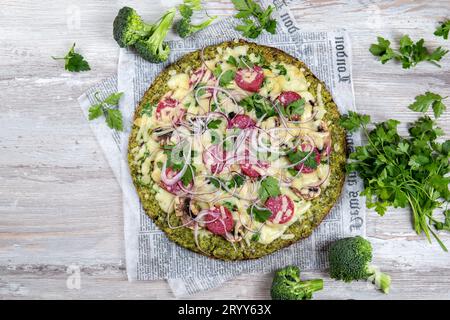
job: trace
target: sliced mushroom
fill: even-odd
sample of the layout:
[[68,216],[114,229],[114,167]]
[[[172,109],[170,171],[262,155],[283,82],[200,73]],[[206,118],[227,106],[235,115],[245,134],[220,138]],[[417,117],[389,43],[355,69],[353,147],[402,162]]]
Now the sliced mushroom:
[[179,217],[181,217],[185,215],[190,216],[190,198],[178,197],[176,197],[175,200],[175,215]]
[[292,187],[291,188],[296,195],[303,198],[305,200],[311,200],[318,197],[321,193],[321,191],[320,187],[305,187],[299,190],[299,189]]

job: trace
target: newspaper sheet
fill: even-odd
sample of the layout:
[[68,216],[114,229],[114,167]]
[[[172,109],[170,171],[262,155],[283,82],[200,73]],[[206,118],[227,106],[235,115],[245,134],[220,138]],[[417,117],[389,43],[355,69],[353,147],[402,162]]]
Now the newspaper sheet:
[[[101,98],[113,92],[120,91],[125,93],[120,105],[124,119],[125,129],[123,133],[112,131],[100,120],[91,121],[92,128],[114,173],[122,188],[125,232],[126,266],[129,280],[146,280],[167,279],[175,296],[182,296],[215,287],[240,274],[257,273],[265,273],[290,264],[295,264],[304,270],[319,270],[327,268],[327,248],[333,240],[344,237],[365,234],[365,213],[364,200],[358,195],[362,189],[361,181],[355,174],[349,174],[341,198],[327,217],[310,237],[271,255],[257,260],[234,262],[225,262],[205,257],[187,250],[169,241],[144,212],[133,185],[126,160],[128,137],[135,108],[148,87],[165,66],[177,60],[186,53],[227,40],[237,39],[241,35],[233,29],[237,23],[236,19],[228,18],[217,23],[192,37],[185,40],[174,40],[169,42],[172,49],[170,60],[163,64],[150,64],[129,50],[121,50],[119,61],[118,76],[106,80],[91,88],[78,99],[87,118],[89,106],[95,102],[94,93],[98,91]],[[279,1],[274,0],[273,4],[277,7],[277,18],[284,31],[279,30],[277,35],[264,35],[259,37],[257,42],[279,48],[305,62],[318,77],[326,83],[342,113],[355,109],[351,69],[351,47],[348,35],[345,31],[325,32],[311,32],[303,31],[296,25],[287,5],[289,1]],[[360,144],[360,136],[350,134],[347,138],[349,148]],[[267,5],[273,1],[262,1]]]

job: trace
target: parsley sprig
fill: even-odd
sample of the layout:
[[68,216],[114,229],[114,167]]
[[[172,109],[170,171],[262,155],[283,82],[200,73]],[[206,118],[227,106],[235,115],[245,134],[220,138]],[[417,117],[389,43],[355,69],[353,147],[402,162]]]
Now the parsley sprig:
[[450,171],[449,157],[450,153],[450,140],[440,143],[438,139],[444,133],[429,116],[423,116],[410,125],[408,137],[403,137],[398,134],[397,128],[399,121],[393,119],[374,124],[372,129],[367,128],[371,121],[369,116],[351,112],[341,119],[341,125],[350,131],[356,131],[361,127],[367,138],[368,144],[364,146],[357,146],[355,152],[350,154],[351,161],[348,165],[348,170],[358,172],[364,183],[364,190],[362,194],[366,196],[367,206],[375,209],[380,216],[384,215],[389,207],[400,208],[408,207],[412,210],[414,229],[419,234],[424,233],[429,241],[434,237],[445,251],[448,250],[432,228],[433,224],[436,230],[450,230],[449,212],[444,210],[445,220],[441,221],[435,218],[433,211],[437,209],[444,209],[450,202],[450,192],[448,188],[450,181],[449,175]]
[[450,30],[450,19],[443,22],[442,22],[440,26],[435,30],[434,35],[442,37],[447,41]]
[[415,102],[409,105],[409,109],[415,111],[424,113],[428,111],[431,105],[431,107],[434,113],[435,118],[439,118],[446,109],[446,107],[443,102],[447,97],[443,97],[438,94],[431,92],[426,92],[425,94],[417,96],[415,99]]
[[70,72],[76,72],[87,71],[91,70],[89,65],[88,63],[81,54],[75,52],[75,43],[74,43],[67,54],[63,57],[51,57],[55,60],[65,60],[65,70],[69,71]]
[[243,32],[243,36],[254,39],[258,37],[262,33],[263,29],[272,34],[275,34],[277,25],[276,20],[271,17],[274,7],[270,6],[264,11],[259,4],[252,0],[232,0],[235,7],[239,12],[234,16],[242,20],[243,24],[237,26],[235,30]]
[[400,40],[400,47],[398,51],[391,48],[391,42],[383,37],[377,37],[378,43],[371,45],[369,50],[373,55],[378,57],[382,64],[384,64],[393,59],[401,62],[404,69],[408,69],[416,66],[419,62],[427,61],[441,67],[437,62],[441,60],[449,51],[441,48],[440,46],[430,53],[429,49],[424,46],[425,41],[422,39],[414,43],[408,35],[404,35]]
[[122,92],[114,93],[107,97],[106,99],[102,100],[98,97],[99,93],[98,91],[94,95],[98,103],[93,105],[89,109],[89,120],[93,120],[98,118],[103,115],[107,124],[111,129],[115,129],[119,131],[123,131],[123,121],[121,111],[118,109],[111,108],[114,106],[117,106],[123,94]]

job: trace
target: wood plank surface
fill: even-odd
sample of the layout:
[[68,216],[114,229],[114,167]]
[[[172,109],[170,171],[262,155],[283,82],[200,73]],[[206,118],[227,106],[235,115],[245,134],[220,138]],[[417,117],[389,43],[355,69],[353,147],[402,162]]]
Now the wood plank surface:
[[[165,281],[128,283],[124,268],[123,222],[120,189],[75,99],[86,89],[117,71],[118,48],[111,36],[111,24],[118,9],[124,5],[134,6],[147,20],[154,20],[175,1],[118,1],[98,0],[62,1],[2,0],[0,4],[0,299],[49,299],[53,298],[114,299],[153,299],[174,298]],[[424,63],[411,70],[404,70],[396,63],[381,65],[367,51],[378,35],[397,40],[406,32],[416,41],[422,37],[432,49],[440,45],[450,48],[450,42],[432,35],[438,22],[450,17],[450,4],[448,0],[432,1],[373,1],[314,0],[308,1],[291,1],[294,15],[304,30],[333,30],[345,27],[351,34],[353,50],[353,71],[357,110],[371,115],[375,121],[393,118],[409,122],[418,116],[406,108],[418,94],[431,90],[450,97],[450,57],[444,57],[441,68]],[[392,293],[388,296],[382,295],[363,282],[346,284],[328,279],[324,273],[306,273],[305,277],[324,276],[326,289],[315,296],[320,299],[450,299],[450,255],[441,251],[436,243],[430,245],[412,230],[409,212],[396,209],[382,218],[369,211],[367,223],[367,234],[374,245],[375,263],[393,276]],[[219,288],[191,296],[198,299],[268,298],[271,275],[243,275]],[[80,74],[66,74],[60,64],[49,57],[64,54],[74,41],[91,64],[92,72]],[[231,1],[207,1],[206,8],[225,16],[233,13]],[[68,289],[68,266],[80,266],[81,289]],[[438,122],[450,136],[450,110]],[[450,245],[450,234],[442,234],[442,238]]]

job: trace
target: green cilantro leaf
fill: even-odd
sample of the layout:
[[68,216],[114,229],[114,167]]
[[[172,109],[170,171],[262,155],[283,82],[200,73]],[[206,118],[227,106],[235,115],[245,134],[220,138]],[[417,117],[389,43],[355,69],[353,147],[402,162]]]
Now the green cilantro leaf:
[[74,43],[67,54],[63,57],[51,57],[55,60],[65,60],[65,70],[66,70],[70,72],[76,72],[87,71],[91,70],[89,65],[88,63],[81,54],[75,52],[75,43]]
[[347,115],[343,115],[340,120],[340,125],[350,132],[354,132],[370,123],[371,120],[370,117],[371,116],[358,114],[357,112],[349,111]]
[[446,107],[441,100],[447,99],[438,94],[431,92],[427,91],[425,94],[421,95],[415,97],[415,102],[408,106],[408,108],[414,111],[418,112],[422,112],[424,113],[428,111],[430,107],[432,108],[435,116],[435,118],[439,118],[446,109]]
[[102,115],[104,115],[107,125],[111,128],[119,131],[123,131],[123,124],[122,115],[119,109],[112,109],[111,107],[118,105],[121,98],[123,94],[122,92],[112,94],[102,101],[98,96],[98,91],[94,95],[98,103],[93,105],[89,109],[89,120],[93,120],[98,118]]
[[279,185],[278,180],[273,177],[269,176],[262,180],[261,183],[260,187],[258,191],[258,195],[261,201],[264,202],[270,197],[275,197],[280,195],[281,191]]
[[450,20],[448,20],[444,22],[435,30],[434,35],[443,37],[446,41],[448,38],[448,37],[450,30]]

